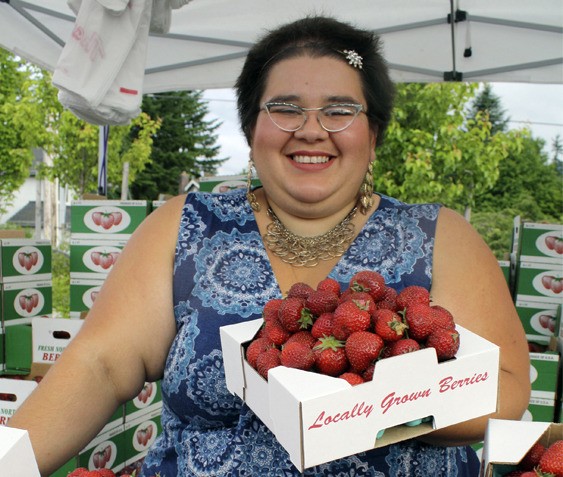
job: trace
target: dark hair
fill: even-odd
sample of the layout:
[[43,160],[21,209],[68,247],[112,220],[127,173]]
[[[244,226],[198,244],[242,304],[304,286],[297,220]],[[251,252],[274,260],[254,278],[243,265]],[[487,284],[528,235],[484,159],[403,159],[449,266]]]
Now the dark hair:
[[241,128],[249,144],[251,140],[251,133],[260,109],[259,102],[264,91],[269,71],[278,62],[289,58],[307,55],[313,57],[334,57],[347,61],[342,50],[353,50],[361,56],[363,64],[360,73],[363,91],[367,104],[367,116],[371,127],[378,130],[377,143],[381,143],[386,128],[391,118],[394,93],[394,85],[389,76],[387,65],[380,52],[380,39],[375,33],[357,28],[329,17],[311,16],[289,23],[269,32],[256,43],[250,50],[236,84],[238,114]]

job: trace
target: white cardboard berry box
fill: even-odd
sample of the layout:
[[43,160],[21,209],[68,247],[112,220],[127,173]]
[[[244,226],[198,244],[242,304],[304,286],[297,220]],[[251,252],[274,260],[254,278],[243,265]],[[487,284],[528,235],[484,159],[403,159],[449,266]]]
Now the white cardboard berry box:
[[514,470],[532,446],[538,441],[546,447],[559,439],[563,439],[563,424],[558,424],[547,422],[536,422],[494,419],[489,419],[483,447],[482,462],[480,477],[490,477],[499,476]]
[[32,448],[28,432],[24,430],[0,426],[0,475],[15,477],[40,477],[38,468]]
[[[424,434],[434,430],[495,412],[497,408],[499,365],[499,347],[460,326],[460,348],[455,359],[438,364],[434,349],[427,349],[379,361],[376,366],[373,381],[353,387],[341,379],[279,366],[271,370],[267,382],[244,360],[244,344],[252,339],[264,321],[260,319],[220,328],[227,387],[230,392],[241,397],[272,432],[287,451],[293,464],[301,470],[333,460]],[[414,427],[403,425],[408,422],[431,416],[431,421]],[[382,429],[384,433],[380,439],[375,438]]]

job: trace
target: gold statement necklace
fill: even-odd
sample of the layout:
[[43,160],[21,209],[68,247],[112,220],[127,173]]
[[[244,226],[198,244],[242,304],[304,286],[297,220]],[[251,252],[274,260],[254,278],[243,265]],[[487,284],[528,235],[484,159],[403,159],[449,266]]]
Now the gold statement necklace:
[[267,232],[262,238],[270,251],[284,262],[295,266],[312,267],[316,265],[322,260],[330,260],[343,255],[353,241],[355,234],[355,226],[351,221],[356,214],[357,206],[355,206],[345,218],[331,230],[318,236],[306,237],[299,236],[287,229],[269,206],[267,212],[272,221],[267,227]]

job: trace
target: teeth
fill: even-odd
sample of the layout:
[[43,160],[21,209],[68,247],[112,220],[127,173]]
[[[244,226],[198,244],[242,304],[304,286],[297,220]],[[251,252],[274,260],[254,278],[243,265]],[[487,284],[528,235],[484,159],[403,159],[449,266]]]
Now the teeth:
[[329,157],[327,156],[293,156],[293,160],[298,163],[307,164],[316,164],[325,163],[329,161]]

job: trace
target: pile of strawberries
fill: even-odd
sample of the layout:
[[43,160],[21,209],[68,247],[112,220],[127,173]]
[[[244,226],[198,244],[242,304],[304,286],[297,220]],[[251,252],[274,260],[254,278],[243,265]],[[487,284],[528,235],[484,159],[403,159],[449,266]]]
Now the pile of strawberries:
[[503,475],[506,477],[563,477],[563,440],[557,440],[546,447],[537,441],[527,453],[519,464],[517,469]]
[[246,348],[246,360],[263,377],[267,379],[269,369],[282,365],[288,367],[311,371],[345,379],[353,385],[372,380],[375,364],[378,360],[418,350],[425,347],[433,347],[440,361],[453,358],[459,349],[459,336],[451,313],[441,306],[432,305],[428,290],[419,286],[409,286],[399,292],[386,285],[382,275],[374,271],[365,270],[357,273],[352,277],[346,290],[342,290],[338,282],[330,278],[323,279],[315,289],[304,283],[295,283],[285,298],[268,300],[263,309],[264,325]]

